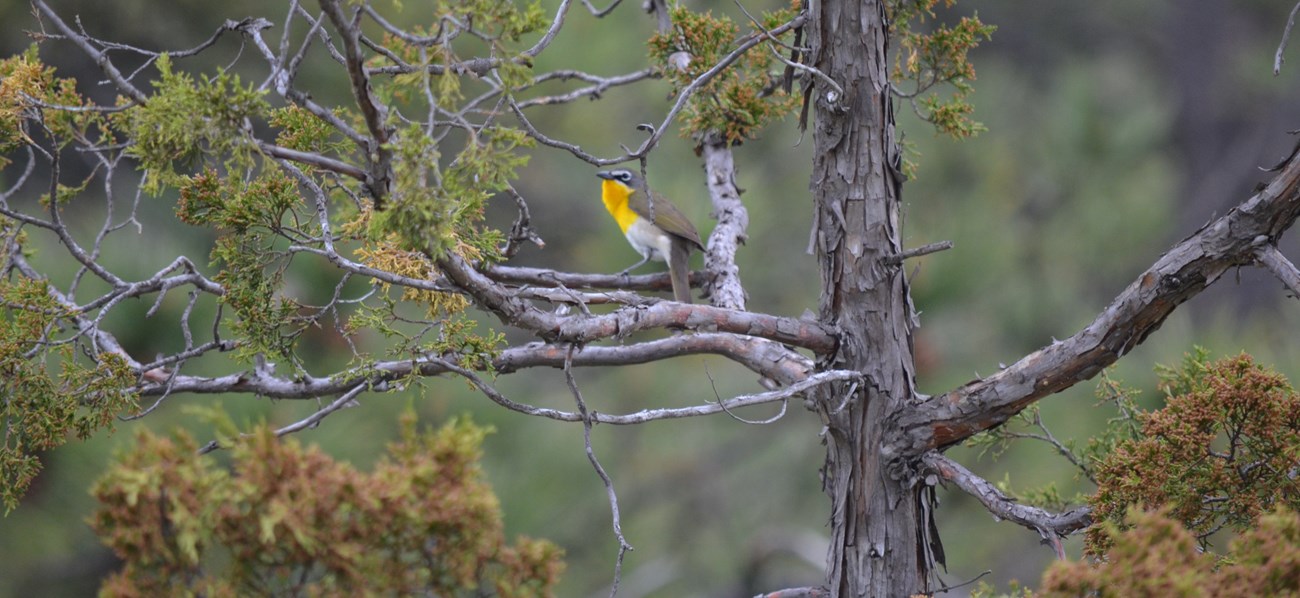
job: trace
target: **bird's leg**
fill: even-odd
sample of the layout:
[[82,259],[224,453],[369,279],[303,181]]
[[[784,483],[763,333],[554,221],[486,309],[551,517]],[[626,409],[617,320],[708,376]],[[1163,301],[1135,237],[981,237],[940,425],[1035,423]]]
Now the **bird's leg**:
[[644,265],[652,259],[648,253],[642,260],[635,264],[621,271],[618,275],[626,278],[632,270],[634,270]]

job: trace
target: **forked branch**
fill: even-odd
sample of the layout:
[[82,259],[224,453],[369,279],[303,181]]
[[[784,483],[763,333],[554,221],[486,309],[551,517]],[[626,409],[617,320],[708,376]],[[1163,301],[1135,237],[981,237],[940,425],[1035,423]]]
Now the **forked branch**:
[[1060,513],[1054,513],[1038,507],[1022,504],[1001,492],[992,484],[968,470],[958,463],[933,450],[922,457],[922,461],[929,470],[945,481],[953,484],[982,503],[995,516],[1015,523],[1038,532],[1045,543],[1051,546],[1059,558],[1064,559],[1065,555],[1060,540],[1091,525],[1091,507],[1084,506]]

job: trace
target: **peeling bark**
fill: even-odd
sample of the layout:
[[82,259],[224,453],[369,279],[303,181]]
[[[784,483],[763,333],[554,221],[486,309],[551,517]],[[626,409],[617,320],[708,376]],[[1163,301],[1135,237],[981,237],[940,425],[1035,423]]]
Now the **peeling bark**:
[[952,446],[978,432],[1000,424],[1036,401],[1090,379],[1141,343],[1181,304],[1194,297],[1232,268],[1253,264],[1300,217],[1300,161],[1292,157],[1273,180],[1255,195],[1175,245],[1127,287],[1091,324],[1065,340],[1057,341],[1030,354],[993,375],[969,383],[930,400],[900,417],[896,436],[889,444],[902,454],[917,455],[931,449]]
[[901,244],[899,152],[894,135],[894,114],[889,92],[888,45],[884,8],[880,1],[827,0],[811,4],[809,35],[813,65],[842,86],[844,98],[819,81],[811,96],[815,104],[814,159],[811,188],[815,204],[814,242],[822,279],[820,320],[840,335],[837,352],[818,361],[818,369],[847,369],[864,373],[865,384],[828,384],[817,394],[816,409],[826,425],[824,440],[828,451],[822,481],[832,503],[832,538],[828,556],[828,588],[834,596],[905,596],[929,592],[932,564],[928,492],[898,474],[895,459],[882,442],[894,416],[915,403],[911,309],[908,288],[900,263]]
[[709,274],[707,293],[714,306],[745,311],[747,295],[742,285],[735,257],[739,247],[747,240],[748,212],[740,198],[740,193],[734,181],[735,168],[731,148],[720,138],[706,139],[701,148],[705,162],[706,180],[713,208],[712,215],[717,223],[708,240],[708,245],[705,255],[705,269]]

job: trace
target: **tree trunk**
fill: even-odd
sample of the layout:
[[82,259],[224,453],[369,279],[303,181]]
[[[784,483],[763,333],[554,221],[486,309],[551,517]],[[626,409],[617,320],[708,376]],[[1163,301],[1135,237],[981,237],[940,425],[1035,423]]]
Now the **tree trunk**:
[[826,426],[827,457],[822,482],[832,501],[832,539],[828,555],[828,587],[832,595],[842,597],[896,597],[928,592],[933,560],[930,550],[929,501],[881,443],[895,415],[915,402],[912,347],[913,314],[902,264],[895,260],[900,252],[900,157],[894,135],[894,119],[889,89],[885,11],[879,0],[824,0],[811,2],[809,34],[813,64],[844,88],[844,98],[819,80],[811,100],[815,103],[814,161],[810,188],[815,202],[816,250],[823,281],[819,318],[841,334],[837,354],[819,364],[819,369],[849,369],[864,373],[864,382],[829,386],[817,397],[816,406]]

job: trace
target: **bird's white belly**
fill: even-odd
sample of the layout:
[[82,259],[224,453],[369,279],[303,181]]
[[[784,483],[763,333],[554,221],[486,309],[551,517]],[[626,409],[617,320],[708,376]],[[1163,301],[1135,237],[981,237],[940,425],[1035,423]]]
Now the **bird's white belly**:
[[630,244],[644,257],[660,261],[666,261],[666,256],[670,253],[672,240],[670,236],[644,218],[639,218],[626,230],[625,235]]

